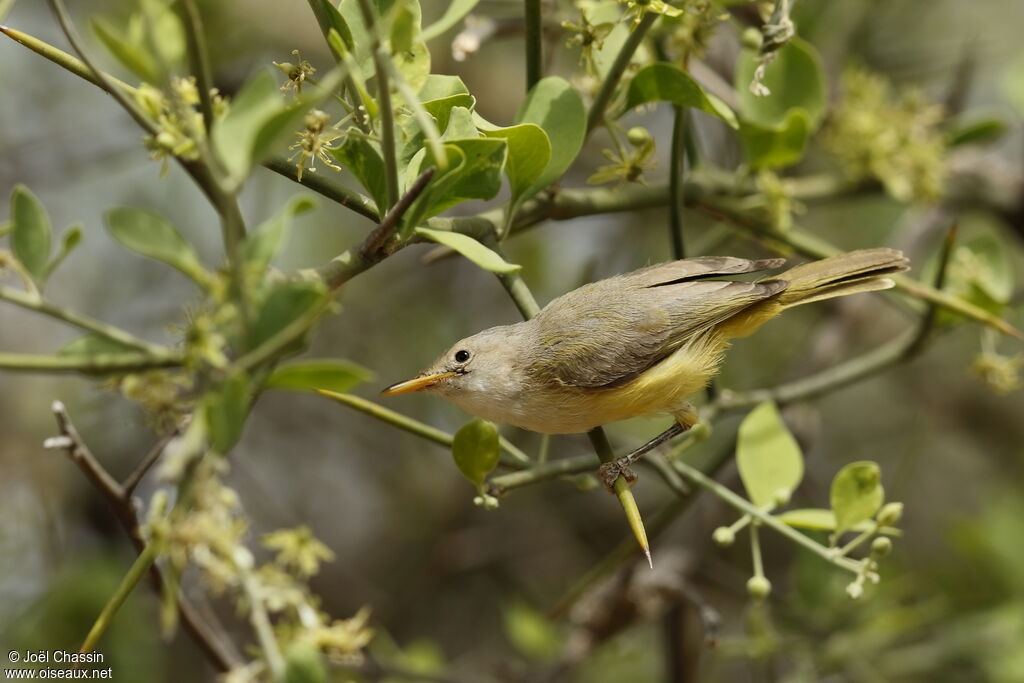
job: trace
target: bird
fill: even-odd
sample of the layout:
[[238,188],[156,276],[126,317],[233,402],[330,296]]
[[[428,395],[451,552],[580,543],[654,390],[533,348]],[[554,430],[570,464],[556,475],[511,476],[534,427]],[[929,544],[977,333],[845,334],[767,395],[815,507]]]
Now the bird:
[[[473,416],[546,434],[573,434],[634,417],[666,414],[675,417],[673,436],[692,427],[699,419],[690,397],[704,389],[718,372],[731,341],[752,334],[766,322],[794,306],[856,293],[888,289],[895,284],[888,276],[908,269],[909,263],[900,251],[883,247],[848,252],[798,265],[782,273],[749,282],[734,277],[782,268],[784,258],[751,259],[728,256],[707,256],[670,261],[587,284],[556,298],[530,320],[493,327],[457,341],[431,365],[411,379],[388,386],[381,395],[389,396],[421,391],[446,399]],[[628,467],[636,452],[601,471],[607,484],[621,474],[633,477]]]

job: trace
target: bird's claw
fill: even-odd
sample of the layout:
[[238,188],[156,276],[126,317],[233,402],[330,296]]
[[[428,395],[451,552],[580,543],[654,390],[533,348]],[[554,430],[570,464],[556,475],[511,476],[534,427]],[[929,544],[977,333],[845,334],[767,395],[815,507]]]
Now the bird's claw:
[[598,469],[598,475],[601,479],[609,492],[614,492],[614,485],[617,479],[621,476],[631,485],[637,480],[637,474],[631,469],[632,460],[628,457],[623,457],[601,465]]

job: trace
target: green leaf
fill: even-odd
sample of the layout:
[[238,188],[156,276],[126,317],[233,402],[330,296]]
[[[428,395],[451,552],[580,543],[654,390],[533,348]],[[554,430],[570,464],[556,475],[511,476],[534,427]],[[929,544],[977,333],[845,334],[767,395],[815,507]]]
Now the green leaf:
[[83,236],[83,228],[79,223],[70,227],[62,234],[61,247],[58,253],[47,265],[45,277],[48,279],[50,276],[76,247],[81,243]]
[[447,4],[445,12],[440,19],[423,29],[422,36],[423,40],[428,41],[440,36],[446,32],[461,20],[478,4],[479,0],[453,0]]
[[11,198],[11,220],[13,225],[11,238],[13,254],[37,283],[41,284],[45,277],[51,249],[52,229],[48,214],[38,198],[24,185],[19,184],[14,187]]
[[[348,53],[354,51],[354,42],[352,33],[346,20],[331,0],[314,0],[311,5],[325,39],[328,39],[329,34],[332,29],[337,32]],[[337,53],[336,57],[341,57]]]
[[[834,531],[836,527],[836,517],[832,510],[828,509],[806,508],[786,511],[775,516],[776,519],[792,527],[818,531]],[[850,531],[859,532],[866,531],[872,527],[873,523],[869,520],[864,520],[853,527]],[[898,529],[893,527],[881,527],[878,532],[891,536],[901,536],[902,532]]]
[[[396,0],[391,12],[390,40],[392,50],[396,52],[407,52],[413,50],[414,40],[419,32],[419,11],[418,4],[407,0]],[[416,5],[415,11],[412,5]]]
[[179,270],[204,288],[210,284],[211,277],[200,262],[198,257],[191,246],[165,218],[146,210],[126,207],[110,210],[106,215],[107,226],[111,235],[126,248],[142,255],[165,263]]
[[508,604],[503,610],[504,630],[509,640],[519,653],[528,659],[540,662],[553,662],[562,651],[565,640],[565,633],[544,614],[526,603],[519,601]]
[[144,81],[153,84],[161,83],[160,69],[143,44],[131,41],[126,35],[104,20],[98,17],[93,17],[90,21],[90,25],[93,31],[113,57],[123,66]]
[[285,664],[283,683],[325,683],[327,679],[327,672],[323,656],[314,646],[303,642],[298,642],[288,647]]
[[791,165],[802,159],[810,136],[810,121],[806,112],[800,108],[793,108],[788,113],[783,123],[775,126],[767,126],[742,120],[739,129],[741,143],[748,162],[753,168],[777,168]]
[[332,157],[347,170],[352,173],[373,199],[379,214],[388,207],[386,172],[383,158],[376,143],[372,142],[356,129],[350,129],[339,145],[329,151]]
[[677,105],[696,108],[723,120],[732,128],[738,128],[736,116],[726,104],[716,97],[705,92],[691,76],[676,66],[661,61],[641,69],[631,81],[628,90],[626,108],[630,109],[648,103],[660,101],[670,102]]
[[209,434],[210,447],[219,454],[227,454],[241,436],[252,403],[252,393],[247,374],[239,372],[231,376],[218,388],[205,394],[201,403]]
[[[502,174],[507,152],[505,140],[482,138],[447,141],[443,146],[447,159],[446,169],[437,174],[420,197],[406,213],[401,234],[405,236],[424,220],[458,204],[473,199],[489,199],[494,197],[501,188]],[[407,168],[406,177],[407,184],[431,167],[438,167],[427,149],[422,149],[412,160]]]
[[523,266],[508,263],[498,254],[470,236],[454,232],[417,227],[414,232],[430,240],[446,246],[456,251],[480,267],[491,272],[503,274],[518,272]]
[[1014,286],[1014,277],[1013,268],[1006,245],[995,235],[984,235],[973,239],[963,245],[973,256],[978,267],[971,282],[979,288],[993,301],[1001,305],[1007,305],[1012,298]]
[[500,449],[498,430],[493,423],[480,419],[474,419],[461,427],[455,435],[452,445],[452,452],[455,463],[464,476],[476,486],[481,486],[486,476],[498,465]]
[[586,110],[579,92],[562,78],[552,76],[540,80],[532,89],[518,111],[515,120],[517,124],[533,123],[539,126],[547,135],[550,148],[550,156],[544,170],[532,185],[524,190],[523,197],[527,198],[560,179],[569,168],[579,153],[586,135]]
[[739,428],[737,447],[737,463],[740,475],[751,501],[758,507],[777,505],[788,500],[791,494],[803,478],[803,457],[800,447],[786,426],[773,402],[768,401],[760,404],[745,417]]
[[1024,115],[1024,56],[1018,56],[1014,62],[1008,67],[1003,78],[1002,91],[1009,103],[1014,106],[1018,113]]
[[456,106],[451,109],[449,117],[449,121],[444,132],[443,141],[450,141],[466,139],[474,139],[480,136],[474,117],[471,111],[466,107]]
[[423,109],[435,119],[438,130],[443,133],[448,129],[452,110],[458,107],[471,111],[475,105],[475,98],[468,94],[457,94],[446,97],[427,101],[422,103]]
[[527,123],[504,128],[496,128],[482,131],[485,136],[507,140],[508,152],[505,167],[505,172],[509,179],[511,194],[511,202],[514,206],[536,182],[550,162],[552,147],[547,134],[544,130],[535,124]]
[[317,202],[309,195],[299,195],[294,197],[274,216],[262,224],[245,238],[241,246],[241,257],[249,267],[261,272],[265,269],[285,241],[293,217],[313,209]]
[[325,390],[341,393],[347,392],[359,384],[373,379],[374,375],[371,371],[350,361],[339,359],[313,359],[294,362],[277,367],[265,385],[269,388],[298,391],[308,391]]
[[214,128],[212,139],[214,147],[236,187],[242,184],[252,168],[272,153],[276,145],[299,129],[306,112],[311,106],[334,90],[340,82],[342,72],[336,68],[326,75],[312,94],[299,99],[287,101],[282,97],[275,77],[269,69],[261,69],[244,85],[232,102],[229,112]]
[[767,65],[763,82],[772,94],[762,97],[754,95],[749,87],[757,67],[755,51],[746,50],[741,53],[736,67],[735,82],[742,117],[748,121],[768,127],[784,124],[791,108],[802,108],[806,113],[812,128],[816,128],[824,115],[827,104],[827,96],[824,73],[820,58],[813,46],[799,38],[794,38],[777,52],[776,60]]
[[[413,33],[414,37],[411,47],[406,50],[396,50],[392,56],[395,65],[405,80],[415,91],[422,87],[430,73],[430,54],[420,32],[420,8],[418,2],[410,2],[407,6],[412,13]],[[352,50],[355,62],[363,74],[371,74],[374,69],[372,54],[372,39],[365,25],[358,0],[342,0],[337,8],[350,29],[353,43]],[[391,36],[392,26],[395,15],[389,11],[394,5],[395,0],[378,0],[373,3],[378,18],[377,30],[383,39]]]
[[430,101],[443,99],[456,95],[468,95],[469,91],[460,77],[451,75],[430,74],[419,89],[418,96],[421,102],[425,103]]
[[[250,330],[250,345],[254,348],[272,337],[296,320],[322,304],[327,294],[323,284],[312,281],[285,281],[274,286],[263,301]],[[303,339],[298,339],[286,350],[290,352],[302,347],[305,343]]]
[[1009,126],[1005,120],[996,116],[975,117],[964,120],[955,120],[946,135],[946,144],[951,147],[974,144],[980,145],[994,142],[1004,137],[1009,132]]
[[148,23],[145,31],[148,43],[153,47],[147,48],[158,55],[162,62],[173,69],[181,66],[185,55],[186,43],[184,29],[177,13],[171,7],[174,3],[167,0],[141,0],[142,10]]
[[98,334],[89,334],[75,339],[61,347],[58,351],[58,355],[65,356],[85,356],[90,357],[111,354],[138,353],[138,349],[118,342]]
[[830,496],[831,507],[836,519],[836,536],[853,528],[858,524],[873,517],[884,501],[884,491],[880,481],[881,475],[879,467],[876,463],[868,461],[849,463],[839,471],[832,481]]

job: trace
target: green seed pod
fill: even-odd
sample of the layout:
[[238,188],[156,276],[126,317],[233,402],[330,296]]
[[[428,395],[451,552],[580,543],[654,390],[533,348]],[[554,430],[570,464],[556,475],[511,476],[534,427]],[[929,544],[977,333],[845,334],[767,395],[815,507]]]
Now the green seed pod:
[[892,549],[892,541],[886,537],[878,537],[873,540],[871,547],[871,557],[875,559],[879,559],[888,555]]

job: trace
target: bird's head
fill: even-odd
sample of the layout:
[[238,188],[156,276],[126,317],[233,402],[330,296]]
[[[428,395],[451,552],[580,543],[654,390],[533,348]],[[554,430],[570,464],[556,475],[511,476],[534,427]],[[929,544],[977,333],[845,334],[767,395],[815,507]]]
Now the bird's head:
[[439,395],[466,408],[481,403],[486,404],[501,398],[514,391],[518,381],[516,370],[520,358],[519,343],[521,336],[520,324],[491,328],[461,340],[454,344],[430,366],[415,377],[392,385],[383,390],[382,395],[387,396],[423,391]]

